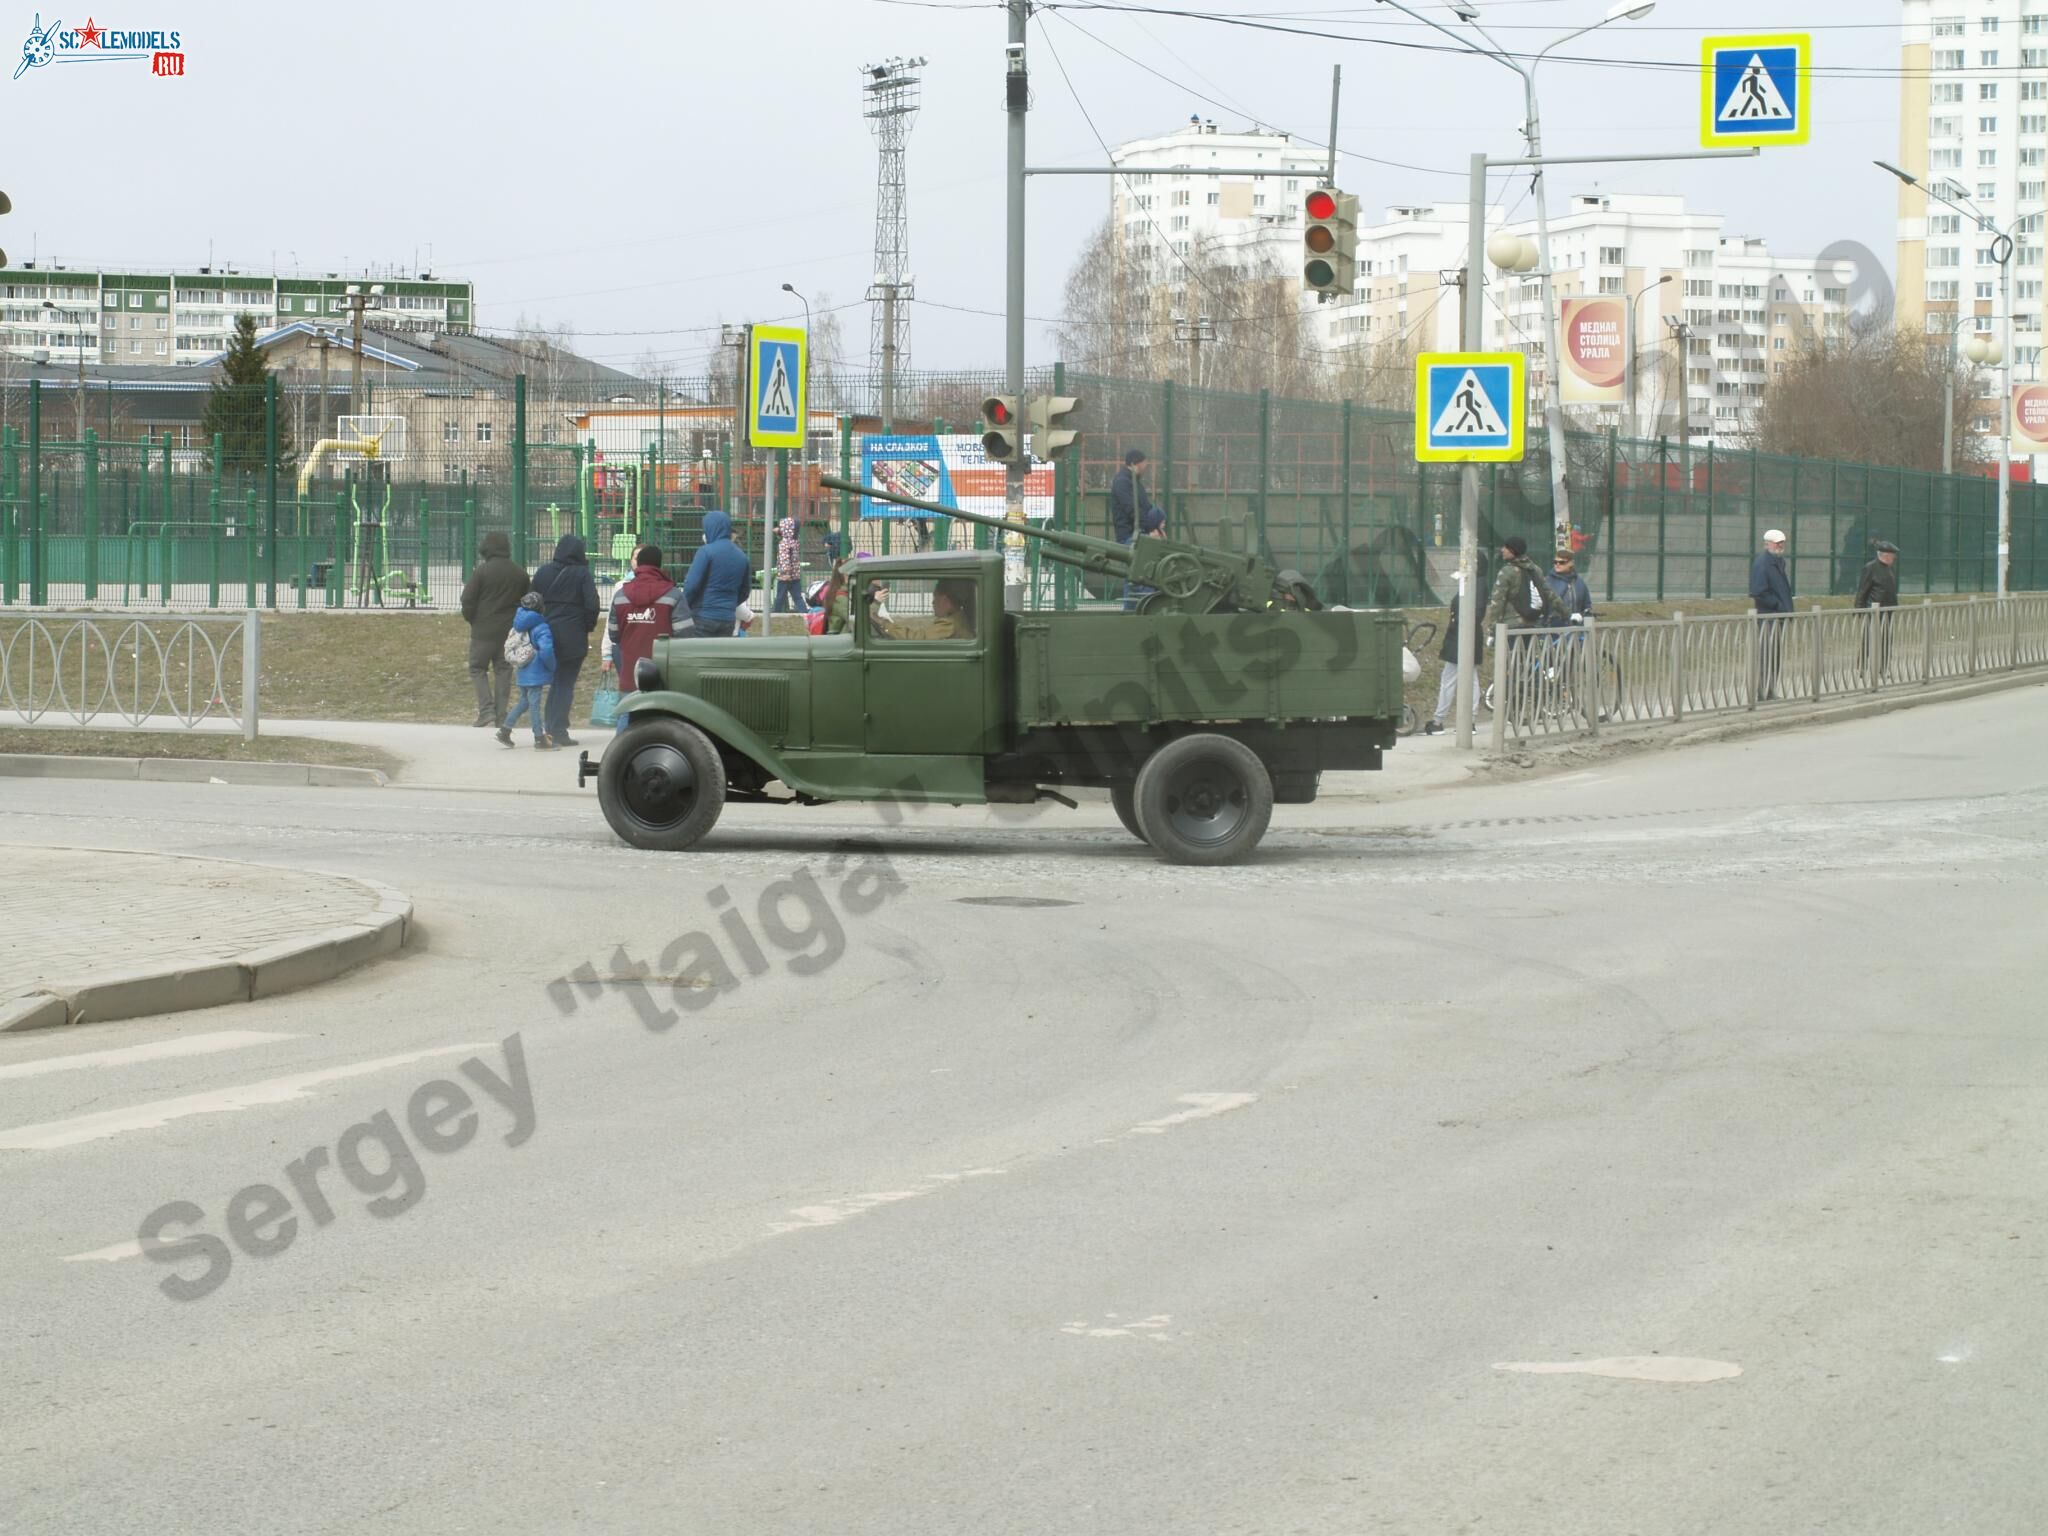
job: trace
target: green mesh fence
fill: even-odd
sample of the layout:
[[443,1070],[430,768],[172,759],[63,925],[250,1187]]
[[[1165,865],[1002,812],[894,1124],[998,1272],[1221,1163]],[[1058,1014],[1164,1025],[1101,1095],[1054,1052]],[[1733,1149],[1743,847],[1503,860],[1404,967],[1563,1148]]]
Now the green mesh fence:
[[[903,522],[863,527],[849,499],[820,487],[819,474],[858,466],[860,435],[880,429],[872,381],[820,380],[813,406],[841,413],[785,464],[736,440],[731,380],[711,375],[627,385],[534,375],[511,383],[421,386],[366,381],[361,412],[404,421],[404,453],[377,465],[343,452],[327,457],[300,498],[297,480],[314,443],[337,436],[349,393],[339,374],[326,390],[295,380],[216,401],[204,387],[124,386],[63,395],[31,386],[0,401],[0,603],[105,607],[454,608],[485,532],[503,531],[530,570],[569,533],[582,538],[601,581],[622,573],[633,545],[651,539],[679,564],[701,543],[704,512],[723,507],[758,562],[768,477],[775,476],[777,513],[798,516],[808,575],[823,573],[829,532],[851,549],[904,549],[914,535]],[[1110,484],[1128,448],[1147,453],[1146,481],[1174,536],[1262,557],[1308,576],[1327,601],[1357,606],[1430,606],[1443,602],[1457,555],[1459,472],[1414,462],[1411,417],[1339,401],[1297,400],[1034,368],[1025,391],[1079,395],[1083,442],[1057,466],[1056,526],[1111,536]],[[1996,587],[1997,483],[1979,474],[1949,476],[1568,431],[1566,477],[1581,571],[1602,600],[1741,598],[1765,529],[1787,531],[1796,590],[1802,598],[1850,592],[1877,538],[1898,543],[1906,593],[1986,592]],[[1482,469],[1479,517],[1484,548],[1516,533],[1543,548],[1554,525],[1547,443],[1535,433],[1526,462]],[[1001,388],[996,373],[915,374],[898,381],[894,404],[898,432],[976,432],[980,399]],[[2022,590],[2048,587],[2043,491],[2014,484],[2011,585]],[[1118,595],[1049,565],[1033,599],[1067,607]],[[990,530],[938,523],[933,532],[952,547],[994,548]]]

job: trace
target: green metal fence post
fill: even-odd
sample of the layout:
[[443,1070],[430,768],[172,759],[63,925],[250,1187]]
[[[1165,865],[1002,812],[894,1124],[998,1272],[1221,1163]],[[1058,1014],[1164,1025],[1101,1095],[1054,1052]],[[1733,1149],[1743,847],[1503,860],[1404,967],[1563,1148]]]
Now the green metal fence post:
[[275,374],[270,374],[265,381],[266,536],[264,541],[267,560],[267,606],[274,611],[277,607],[278,529],[278,497],[277,382]]
[[335,536],[334,559],[329,569],[327,586],[328,606],[332,608],[345,606],[348,575],[351,531],[347,514],[347,494],[345,490],[337,490],[335,494]]
[[[839,479],[851,481],[852,475],[853,417],[843,414],[839,419]],[[842,557],[851,553],[850,529],[852,500],[850,492],[840,491],[838,501],[838,527]]]
[[427,492],[422,488],[418,498],[419,520],[419,585],[423,592],[428,590],[431,577],[430,561],[431,555],[431,517]]
[[85,601],[89,606],[97,601],[100,531],[98,508],[98,435],[92,428],[86,428],[82,452],[84,456],[83,473],[85,556]]
[[245,491],[245,514],[242,528],[245,577],[245,608],[257,607],[257,545],[254,532],[256,525],[258,498],[256,489],[252,485]]
[[[1705,562],[1704,597],[1712,599],[1714,551],[1714,505],[1711,493],[1708,498],[1704,534],[1704,558]],[[1713,446],[1710,442],[1708,453],[1708,469],[1710,492],[1714,470]],[[1752,482],[1754,487],[1755,480],[1754,455],[1753,453]],[[1754,488],[1751,500],[1753,519],[1755,503]]]
[[[1668,515],[1668,485],[1669,479],[1668,438],[1661,436],[1658,440],[1658,473],[1657,550],[1655,595],[1658,602],[1665,598]],[[1711,510],[1711,491],[1708,505]]]
[[41,466],[40,437],[41,403],[41,380],[32,378],[29,385],[28,466],[29,568],[28,599],[31,606],[43,603]]
[[1263,553],[1268,549],[1267,522],[1271,464],[1271,406],[1270,389],[1261,388],[1259,396],[1258,443],[1259,482],[1256,501],[1257,519],[1258,549]]
[[162,436],[164,478],[161,510],[163,514],[160,538],[161,567],[161,594],[163,603],[168,607],[173,599],[173,546],[170,531],[175,518],[172,438],[166,431]]
[[1829,523],[1828,554],[1829,588],[1833,587],[1833,569],[1841,545],[1838,527],[1839,479],[1839,461],[1829,460]]
[[19,468],[16,436],[10,426],[0,423],[0,601],[11,605],[15,600],[19,569],[18,525],[19,521]]
[[1610,426],[1608,437],[1607,492],[1606,526],[1604,535],[1606,568],[1605,601],[1612,602],[1614,598],[1616,563],[1616,543],[1618,531],[1618,430]]
[[479,540],[475,498],[466,494],[463,500],[462,524],[463,534],[463,579],[466,584],[473,567],[471,563],[478,555]]
[[1353,402],[1347,398],[1342,401],[1341,415],[1340,548],[1337,559],[1339,592],[1334,601],[1347,605],[1351,603],[1350,589],[1351,557],[1351,524],[1353,481]]
[[224,434],[215,433],[213,440],[212,463],[212,480],[209,496],[210,539],[209,582],[209,608],[218,607],[222,552],[223,529],[222,514],[222,479],[224,455]]
[[515,376],[513,461],[512,466],[512,498],[514,559],[525,569],[528,563],[528,540],[526,510],[527,488],[527,377],[522,373]]
[[1167,525],[1177,538],[1181,534],[1174,520],[1175,408],[1175,382],[1170,378],[1163,382],[1161,390],[1161,435],[1159,481],[1159,505],[1168,518]]

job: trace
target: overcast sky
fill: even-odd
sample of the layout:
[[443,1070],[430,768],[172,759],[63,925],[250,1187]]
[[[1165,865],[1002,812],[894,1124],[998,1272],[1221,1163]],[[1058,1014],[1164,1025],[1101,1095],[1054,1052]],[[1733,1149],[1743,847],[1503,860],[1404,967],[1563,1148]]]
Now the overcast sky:
[[[909,140],[911,254],[921,301],[999,312],[1003,298],[1003,15],[998,6],[871,0],[702,0],[580,8],[362,0],[340,7],[117,0],[98,24],[181,32],[186,78],[153,79],[145,64],[50,65],[7,80],[37,7],[12,0],[0,31],[0,183],[16,203],[0,234],[11,260],[188,268],[206,261],[311,273],[375,262],[474,280],[483,324],[509,328],[523,316],[573,326],[580,351],[624,367],[650,349],[677,372],[698,369],[720,323],[795,313],[780,284],[789,280],[817,306],[860,299],[872,272],[874,144],[861,117],[860,65],[894,54],[927,56],[925,106]],[[1086,9],[1043,14],[1032,23],[1032,161],[1099,164],[1099,145],[1170,130],[1198,111],[1229,128],[1254,120],[1319,141],[1327,134],[1329,65],[1345,67],[1338,183],[1375,213],[1388,204],[1460,198],[1469,154],[1519,154],[1520,80],[1496,62],[1387,45],[1443,39],[1371,0],[1137,0],[1343,33],[1357,41],[1281,35],[1207,21]],[[1740,161],[1554,171],[1553,208],[1572,190],[1673,191],[1789,255],[1858,239],[1891,264],[1897,188],[1868,162],[1896,156],[1899,80],[1884,75],[1817,81],[1813,145]],[[1897,68],[1896,0],[1663,0],[1643,23],[1618,22],[1565,51],[1620,60],[1696,62],[1703,32],[1814,30],[1821,67]],[[1550,62],[1539,76],[1548,153],[1697,148],[1697,75]],[[1048,177],[1030,187],[1029,313],[1053,317],[1072,253],[1108,208],[1107,180]],[[1000,366],[1001,319],[920,305],[914,318],[914,367]],[[1609,0],[1485,0],[1482,19],[1505,44],[1536,47],[1603,14]],[[866,357],[866,305],[844,312],[850,361]],[[82,26],[93,6],[43,0],[42,20]],[[1033,361],[1052,360],[1044,323],[1028,329]]]

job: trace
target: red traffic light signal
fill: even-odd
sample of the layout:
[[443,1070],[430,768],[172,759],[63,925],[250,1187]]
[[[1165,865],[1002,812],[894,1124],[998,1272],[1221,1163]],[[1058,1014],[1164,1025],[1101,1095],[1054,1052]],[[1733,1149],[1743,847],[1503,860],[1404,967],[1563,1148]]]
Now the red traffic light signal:
[[1336,198],[1330,191],[1323,189],[1316,189],[1307,194],[1306,209],[1308,217],[1313,220],[1328,220],[1335,216],[1337,209]]
[[987,419],[992,426],[1008,426],[1012,420],[1012,413],[1006,401],[997,396],[988,402]]

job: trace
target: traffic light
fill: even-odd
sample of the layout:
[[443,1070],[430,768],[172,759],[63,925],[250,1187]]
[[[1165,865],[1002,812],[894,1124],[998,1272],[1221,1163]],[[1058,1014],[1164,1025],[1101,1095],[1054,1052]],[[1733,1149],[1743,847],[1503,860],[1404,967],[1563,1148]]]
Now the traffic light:
[[1309,190],[1305,203],[1306,222],[1304,235],[1305,255],[1303,272],[1305,288],[1326,298],[1347,297],[1355,290],[1358,199],[1325,186]]
[[1026,411],[1032,456],[1039,461],[1051,463],[1081,440],[1076,418],[1081,403],[1079,397],[1043,396],[1029,401]]
[[982,441],[985,453],[990,460],[1006,464],[1020,457],[1021,437],[1018,419],[1018,403],[1015,397],[989,396],[981,403],[984,426]]

